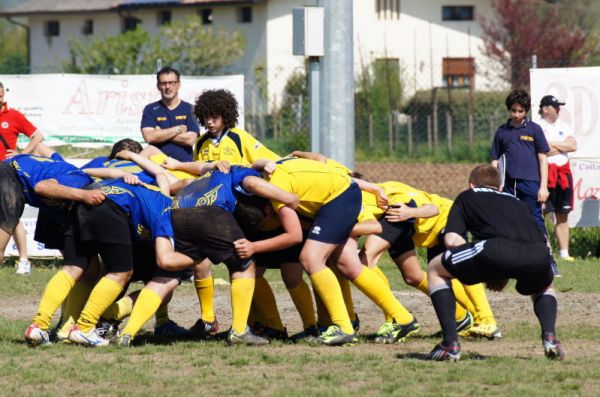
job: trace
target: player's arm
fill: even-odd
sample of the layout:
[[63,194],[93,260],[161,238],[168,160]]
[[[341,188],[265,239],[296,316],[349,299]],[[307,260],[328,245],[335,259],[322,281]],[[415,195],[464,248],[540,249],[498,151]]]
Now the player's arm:
[[87,190],[68,187],[60,184],[54,179],[48,179],[38,182],[34,187],[35,193],[41,196],[52,199],[58,199],[78,201],[83,202],[88,205],[93,205],[93,206],[101,204],[105,199],[105,194],[98,190]]
[[466,244],[467,242],[463,236],[457,233],[451,232],[447,232],[444,237],[444,241],[445,245],[448,249],[457,247]]
[[258,171],[263,172],[263,171],[270,175],[274,173],[276,169],[276,165],[275,161],[266,159],[259,159],[257,160],[256,160],[252,163],[251,168]]
[[299,218],[296,212],[292,209],[283,205],[277,212],[281,224],[284,232],[274,237],[268,239],[255,241],[252,242],[246,239],[241,239],[234,242],[236,252],[241,259],[246,259],[257,253],[281,250],[298,244],[302,242],[302,230]]
[[169,271],[176,271],[183,270],[192,266],[195,264],[194,260],[186,255],[175,251],[172,240],[166,237],[157,237],[155,240],[156,256],[157,264],[161,269]]
[[145,141],[150,144],[158,144],[163,142],[168,141],[181,134],[187,132],[187,128],[184,124],[172,127],[163,129],[159,129],[151,127],[145,127],[140,130],[143,136]]
[[544,203],[547,199],[549,194],[547,186],[548,170],[547,156],[546,153],[537,153],[538,161],[539,165],[540,181],[540,188],[538,194],[538,201]]
[[196,179],[190,178],[186,178],[188,179],[179,180],[176,182],[170,185],[170,194],[173,195],[177,194],[177,193],[195,180]]
[[28,143],[25,148],[20,152],[23,154],[29,154],[33,152],[39,144],[43,141],[45,137],[43,133],[38,130],[35,130],[33,134],[29,137],[30,139]]
[[114,168],[87,168],[82,171],[95,178],[106,179],[114,179],[123,178],[124,182],[131,185],[137,185],[142,183],[137,176],[128,172]]
[[411,207],[403,203],[394,203],[388,207],[385,217],[390,222],[400,222],[416,218],[430,218],[439,215],[439,208],[435,205],[430,203],[417,207]]
[[496,168],[498,168],[498,160],[492,160],[491,163],[492,166]]
[[351,178],[359,187],[363,191],[371,193],[375,195],[377,199],[377,205],[381,208],[388,206],[388,198],[383,188],[382,187],[358,178]]
[[292,193],[287,192],[276,186],[256,176],[247,176],[242,180],[242,185],[245,190],[257,196],[262,197],[270,201],[274,201],[282,203],[292,209],[296,209],[299,204],[299,199],[297,195]]
[[207,172],[212,171],[216,169],[220,171],[225,173],[229,172],[230,166],[229,162],[225,161],[209,162],[198,161],[186,162],[182,162],[173,158],[169,157],[160,165],[169,170],[179,170],[188,172],[197,175],[202,175]]
[[177,182],[178,179],[173,175],[167,172],[164,168],[150,160],[146,157],[142,155],[132,152],[128,150],[124,150],[117,153],[116,157],[134,162],[141,168],[152,175],[154,175],[158,182],[159,175],[161,175],[161,180],[165,181],[169,184],[173,184]]
[[307,159],[317,161],[324,163],[327,163],[327,157],[319,153],[314,152],[310,152],[300,151],[296,150],[289,154],[288,157],[295,157]]
[[380,223],[374,219],[370,219],[372,220],[367,220],[356,223],[351,232],[351,237],[358,237],[367,235],[376,234],[382,233],[382,227]]

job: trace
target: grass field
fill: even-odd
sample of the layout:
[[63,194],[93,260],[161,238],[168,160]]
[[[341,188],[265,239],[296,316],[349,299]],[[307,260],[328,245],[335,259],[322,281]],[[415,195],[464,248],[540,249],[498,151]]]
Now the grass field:
[[[149,332],[139,338],[142,343],[130,349],[111,347],[96,350],[66,345],[32,349],[22,342],[22,335],[36,309],[43,287],[57,268],[35,267],[31,276],[16,276],[13,268],[0,268],[0,395],[30,395],[43,396],[66,395],[142,396],[161,395],[312,395],[319,396],[342,395],[481,395],[509,395],[588,396],[597,395],[600,387],[600,263],[597,259],[559,264],[563,276],[555,283],[560,292],[558,333],[567,354],[564,362],[550,362],[544,358],[539,337],[539,329],[528,298],[517,295],[510,286],[504,293],[490,293],[489,298],[503,333],[502,339],[494,341],[463,340],[463,357],[459,363],[435,363],[424,361],[423,357],[438,340],[430,336],[439,329],[428,297],[403,285],[399,272],[387,261],[383,267],[391,282],[396,295],[417,317],[422,327],[421,334],[403,344],[381,346],[365,341],[354,347],[315,347],[304,344],[275,343],[267,347],[228,347],[222,342],[167,342],[154,339]],[[191,326],[198,317],[198,304],[191,283],[185,283],[177,291],[170,308],[171,317],[182,325]],[[300,331],[301,323],[277,274],[271,271],[268,277],[272,282],[284,321],[291,333]],[[373,334],[382,321],[381,312],[359,292],[354,292],[356,310],[361,319],[361,335]],[[225,282],[215,287],[215,308],[223,329],[230,325],[229,289]],[[225,279],[224,266],[217,266],[215,277]]]

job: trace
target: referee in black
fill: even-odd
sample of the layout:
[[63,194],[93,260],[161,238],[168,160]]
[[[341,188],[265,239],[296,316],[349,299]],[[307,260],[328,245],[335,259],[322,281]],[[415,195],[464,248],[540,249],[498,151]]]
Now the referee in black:
[[[550,265],[552,258],[544,236],[527,206],[513,196],[499,191],[499,176],[495,167],[488,165],[475,167],[469,177],[470,188],[458,195],[450,211],[444,238],[447,250],[430,261],[428,269],[429,290],[432,302],[443,332],[443,341],[435,346],[427,358],[434,360],[448,360],[455,361],[460,358],[460,349],[454,316],[456,302],[450,284],[451,279],[456,278],[467,286],[485,281],[488,288],[497,291],[502,290],[510,278],[516,279],[516,290],[522,295],[531,295],[535,313],[541,325],[544,350],[546,357],[560,360],[565,357],[555,333],[555,326],[557,314],[557,296],[552,286],[553,274]],[[464,237],[469,232],[474,240],[468,244]]]

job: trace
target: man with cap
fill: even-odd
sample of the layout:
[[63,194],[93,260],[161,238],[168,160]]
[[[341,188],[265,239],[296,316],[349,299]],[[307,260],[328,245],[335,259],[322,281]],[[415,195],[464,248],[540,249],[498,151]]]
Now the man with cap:
[[[23,154],[28,154],[34,151],[36,147],[45,137],[22,113],[15,109],[9,108],[4,98],[5,92],[4,86],[0,81],[0,162],[17,154],[16,149],[18,134],[25,134],[30,140],[26,147],[20,152]],[[13,232],[14,238],[20,258],[18,264],[16,274],[29,274],[31,271],[31,264],[27,257],[27,248],[25,230],[22,223],[19,222]],[[6,247],[5,240],[11,237],[0,230],[0,247]],[[0,263],[2,262],[3,256],[3,249],[0,253]]]
[[545,204],[544,213],[554,212],[556,219],[556,236],[559,248],[559,254],[562,259],[569,261],[575,260],[569,254],[569,236],[568,215],[573,205],[573,182],[568,153],[577,150],[577,143],[571,127],[559,118],[560,108],[564,103],[552,95],[546,95],[540,101],[539,110],[540,119],[538,123],[542,128],[551,151],[547,153],[548,159],[548,183],[549,197]]

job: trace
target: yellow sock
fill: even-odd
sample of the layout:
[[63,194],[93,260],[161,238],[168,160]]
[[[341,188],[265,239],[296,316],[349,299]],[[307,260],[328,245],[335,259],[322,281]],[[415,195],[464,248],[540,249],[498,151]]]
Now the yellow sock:
[[164,303],[163,305],[159,306],[160,307],[156,310],[155,317],[155,326],[159,326],[165,324],[169,319],[168,307],[168,303]]
[[[381,278],[390,290],[391,290],[391,285],[388,279],[381,269],[377,266],[375,266],[370,269],[373,271]],[[393,319],[390,317],[386,315],[386,322],[391,322]]]
[[74,286],[71,290],[63,306],[64,310],[60,315],[65,323],[77,321],[87,301],[94,286],[83,282],[76,282]]
[[33,323],[37,324],[41,329],[46,330],[48,329],[53,316],[57,310],[65,300],[75,284],[75,281],[71,275],[62,269],[54,275],[47,284],[39,305],[37,313],[33,319]]
[[231,280],[231,294],[232,316],[232,329],[238,334],[242,334],[245,330],[247,326],[248,316],[249,312],[255,285],[255,279],[249,278],[241,278]]
[[206,322],[213,322],[215,318],[213,302],[214,286],[214,280],[212,276],[208,277],[209,278],[195,280],[194,283],[196,291],[200,305],[201,311],[201,319]]
[[104,312],[102,316],[108,320],[113,320],[120,321],[122,320],[131,314],[133,307],[133,300],[128,296],[124,296],[124,297],[115,302]]
[[258,312],[260,312],[264,318],[263,325],[279,330],[284,330],[285,328],[282,322],[277,306],[274,294],[270,286],[264,277],[257,277],[255,283],[254,292],[252,300],[252,306],[256,308]]
[[336,269],[333,269],[334,274],[335,274],[341,289],[342,294],[348,315],[351,321],[356,320],[356,314],[354,308],[351,290],[350,281]]
[[455,319],[458,321],[462,320],[466,315],[466,310],[473,314],[475,310],[473,305],[470,300],[465,291],[463,284],[456,279],[452,279],[452,288],[457,304],[456,303]]
[[90,296],[77,321],[77,324],[82,332],[89,332],[95,327],[100,317],[115,300],[123,290],[123,287],[115,281],[106,277],[102,277],[91,292]]
[[346,308],[344,302],[341,289],[337,280],[333,272],[328,268],[327,267],[317,272],[313,273],[310,277],[313,286],[317,291],[326,307],[331,319],[332,323],[341,327],[342,331],[348,334],[355,334]]
[[496,325],[496,322],[493,313],[486,295],[484,287],[482,283],[471,285],[472,286],[464,285],[464,289],[470,300],[473,304],[474,308],[474,313],[475,321],[479,324],[489,324]]
[[318,293],[315,287],[313,290],[313,294],[315,301],[317,312],[317,324],[320,326],[324,326],[326,327],[332,325],[332,322],[326,307]]
[[292,300],[300,315],[303,324],[303,328],[306,329],[311,326],[316,325],[316,321],[311,292],[306,282],[303,279],[298,286],[288,290]]
[[385,314],[399,324],[408,324],[414,320],[413,316],[395,297],[379,276],[370,268],[364,266],[361,272],[352,283],[379,307],[383,310]]
[[131,335],[133,338],[139,331],[150,319],[156,312],[162,303],[161,297],[154,291],[147,288],[143,288],[140,293],[136,301],[127,324],[121,333]]
[[425,294],[429,296],[428,283],[427,273],[424,273],[424,277],[423,279],[415,288],[419,290]]

